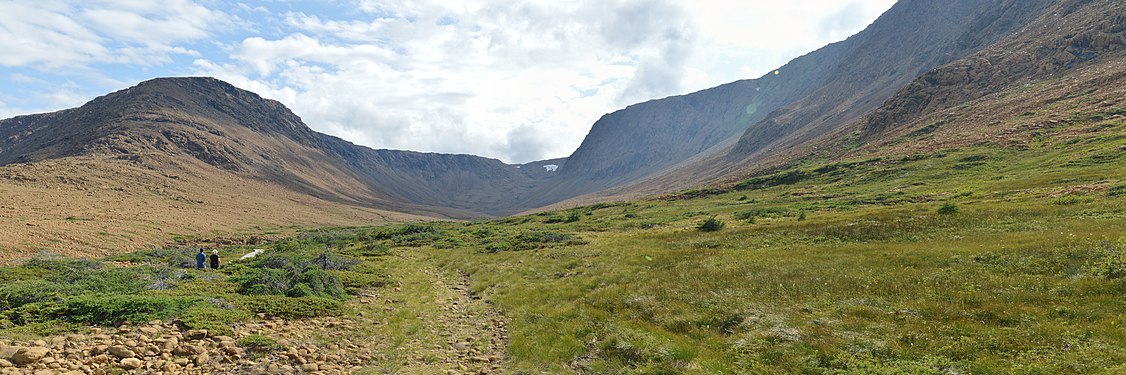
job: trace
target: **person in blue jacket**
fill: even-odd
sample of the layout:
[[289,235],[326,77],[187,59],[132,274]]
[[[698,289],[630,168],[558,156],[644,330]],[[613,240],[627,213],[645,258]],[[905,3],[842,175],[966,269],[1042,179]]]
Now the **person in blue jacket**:
[[207,259],[207,257],[205,253],[203,248],[200,248],[199,252],[196,256],[196,262],[197,268],[202,269],[205,267],[205,263]]

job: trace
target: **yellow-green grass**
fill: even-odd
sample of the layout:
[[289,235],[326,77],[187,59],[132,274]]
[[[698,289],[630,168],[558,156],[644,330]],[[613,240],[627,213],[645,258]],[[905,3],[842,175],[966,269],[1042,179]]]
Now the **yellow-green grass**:
[[[349,271],[329,271],[348,292],[376,290],[378,300],[334,313],[367,315],[381,324],[355,330],[355,336],[379,341],[388,358],[368,369],[375,372],[436,372],[449,344],[442,333],[442,303],[452,297],[449,283],[467,272],[472,295],[481,297],[506,318],[509,337],[503,368],[510,373],[967,373],[1036,374],[1126,372],[1126,195],[1126,124],[1120,116],[1076,124],[1067,135],[1048,134],[1023,147],[1001,148],[986,145],[911,155],[831,161],[807,160],[772,174],[755,177],[729,188],[708,188],[654,199],[600,204],[555,212],[466,223],[452,222],[306,230],[297,239],[272,245],[279,251],[296,245],[298,261],[326,251],[360,261]],[[189,270],[198,278],[150,295],[186,298],[217,292],[234,300],[277,302],[282,297],[244,296],[235,280],[203,277],[213,272]],[[31,266],[2,269],[0,280],[32,280],[47,272]],[[231,276],[252,274],[251,265],[234,265],[219,272]],[[710,218],[724,223],[720,230],[702,231],[698,226]],[[8,332],[52,331],[51,327],[10,327]]]

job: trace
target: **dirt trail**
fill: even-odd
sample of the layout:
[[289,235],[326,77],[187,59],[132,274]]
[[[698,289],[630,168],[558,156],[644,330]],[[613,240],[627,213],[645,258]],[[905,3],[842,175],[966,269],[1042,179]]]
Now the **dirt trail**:
[[411,250],[396,253],[394,260],[390,260],[388,272],[395,284],[360,298],[357,310],[366,311],[367,316],[375,317],[378,332],[371,338],[379,341],[376,345],[378,351],[387,354],[386,360],[374,366],[383,372],[394,373],[476,374],[501,373],[505,359],[508,336],[505,319],[491,304],[471,292],[469,275],[435,268]]

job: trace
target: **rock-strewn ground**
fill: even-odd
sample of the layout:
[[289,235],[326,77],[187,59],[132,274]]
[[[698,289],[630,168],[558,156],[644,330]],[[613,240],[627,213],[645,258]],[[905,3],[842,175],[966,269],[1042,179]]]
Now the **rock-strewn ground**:
[[[154,321],[144,324],[115,327],[89,327],[82,332],[33,340],[0,339],[0,374],[95,374],[140,373],[220,374],[288,373],[397,373],[486,374],[502,370],[508,336],[504,319],[490,304],[470,292],[466,275],[449,274],[425,267],[396,267],[398,285],[364,292],[351,300],[349,313],[344,316],[294,320],[259,315],[258,320],[235,325],[233,335],[227,336],[201,330],[184,330],[174,321]],[[255,350],[235,343],[242,337],[260,335],[276,340],[283,348],[275,350]],[[408,255],[398,260],[418,265],[413,256]]]

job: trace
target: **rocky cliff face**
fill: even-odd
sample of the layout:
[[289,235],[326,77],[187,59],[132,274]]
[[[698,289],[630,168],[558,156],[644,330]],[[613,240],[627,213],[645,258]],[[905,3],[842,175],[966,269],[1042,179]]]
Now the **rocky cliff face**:
[[[1122,60],[1126,54],[1126,4],[1119,1],[1072,0],[1056,2],[1045,11],[1033,13],[1018,8],[1030,6],[1024,2],[1018,2],[998,11],[1002,15],[981,20],[979,27],[985,33],[1005,35],[1005,39],[963,59],[927,71],[899,90],[897,94],[864,119],[862,128],[864,140],[875,140],[887,131],[911,122],[915,118],[971,101],[1014,86],[1040,81],[1099,60]],[[1004,15],[1015,9],[1022,15],[1019,25]],[[973,40],[972,35],[965,35],[960,40]],[[1015,26],[1020,27],[1014,32],[1008,32]]]
[[1043,0],[994,0],[990,1],[951,1],[938,4],[931,1],[902,1],[894,6],[867,29],[843,42],[848,47],[831,79],[807,95],[784,106],[763,120],[748,127],[729,156],[734,159],[760,160],[786,148],[799,145],[831,132],[869,113],[920,74],[935,67],[961,58],[995,42],[1041,13],[1053,1]]

